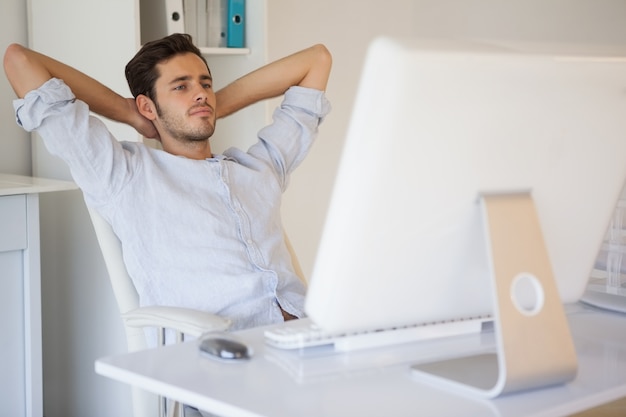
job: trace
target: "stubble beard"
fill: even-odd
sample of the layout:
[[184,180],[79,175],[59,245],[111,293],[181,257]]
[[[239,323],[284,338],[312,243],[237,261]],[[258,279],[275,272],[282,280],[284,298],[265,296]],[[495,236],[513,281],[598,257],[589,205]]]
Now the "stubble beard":
[[185,123],[182,119],[164,110],[155,102],[157,114],[161,120],[161,124],[168,134],[174,139],[183,143],[195,143],[208,141],[213,134],[215,129],[215,118],[212,123],[206,123],[201,126],[195,127],[191,127]]

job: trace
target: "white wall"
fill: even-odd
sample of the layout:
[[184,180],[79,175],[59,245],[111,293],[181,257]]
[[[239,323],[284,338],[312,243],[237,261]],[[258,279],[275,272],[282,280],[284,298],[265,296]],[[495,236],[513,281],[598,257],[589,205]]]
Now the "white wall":
[[[327,92],[334,109],[321,127],[318,142],[305,162],[295,173],[284,201],[285,223],[306,275],[310,276],[337,165],[348,123],[367,44],[377,35],[437,37],[460,37],[514,41],[545,42],[576,42],[606,44],[626,44],[626,2],[618,0],[387,0],[383,2],[375,0],[271,0],[268,15],[268,56],[273,59],[310,44],[321,42],[328,46],[334,57],[333,71]],[[379,84],[369,88],[384,88],[384,80]],[[384,149],[384,138],[381,138],[381,150]]]
[[[617,44],[626,44],[626,2],[621,0],[387,0],[268,0],[268,58],[273,59],[317,42],[324,42],[334,55],[334,69],[327,92],[335,108],[322,127],[319,140],[309,157],[295,174],[285,200],[285,222],[306,272],[310,274],[336,168],[346,130],[367,43],[376,35],[422,35],[432,37],[460,36],[514,40],[549,41],[578,41]],[[44,321],[44,372],[45,412],[47,417],[100,416],[128,416],[128,398],[125,386],[98,376],[93,371],[93,359],[124,350],[122,330],[95,242],[78,193],[42,199],[42,207],[47,219],[42,225]],[[0,76],[0,171],[28,174],[31,168],[30,151],[25,134],[14,126],[10,100],[13,96],[4,78]],[[13,41],[26,42],[26,13],[24,0],[2,0],[0,19],[0,48]],[[108,30],[101,31],[100,49],[85,45],[85,56],[93,62],[100,50],[123,60],[120,51],[108,51],[105,47],[111,36],[120,36],[113,23]],[[90,20],[95,12],[100,17],[104,15],[108,4],[120,5],[124,1],[85,0],[76,14]],[[69,30],[65,16],[57,16],[53,6],[40,20],[40,25],[56,21]],[[44,163],[48,168],[37,173],[58,177],[67,176],[66,172]],[[63,52],[63,44],[51,39],[45,45]],[[37,146],[34,153],[38,165],[46,155]],[[91,74],[101,79],[113,76],[105,71]],[[385,88],[383,83],[371,88]],[[80,43],[80,33],[74,33]]]
[[[25,175],[31,175],[31,160],[29,135],[20,128],[15,122],[11,100],[14,96],[14,93],[5,77],[3,75],[0,79],[0,125],[0,172]],[[0,16],[0,51],[4,51],[9,44],[15,42],[23,43],[27,42],[26,13],[26,2],[22,0],[3,0]]]

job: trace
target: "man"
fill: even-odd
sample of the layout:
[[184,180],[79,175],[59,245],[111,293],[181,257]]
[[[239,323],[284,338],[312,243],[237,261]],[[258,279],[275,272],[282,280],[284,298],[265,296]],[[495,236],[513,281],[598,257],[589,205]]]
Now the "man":
[[[14,102],[18,122],[28,131],[38,130],[49,150],[67,163],[88,204],[94,207],[110,222],[123,244],[125,263],[139,294],[142,305],[173,305],[204,310],[232,319],[234,329],[273,323],[303,315],[305,287],[295,274],[283,236],[280,215],[280,200],[291,173],[306,155],[317,133],[318,125],[330,109],[324,94],[331,67],[331,57],[325,47],[317,45],[269,64],[239,79],[216,93],[208,65],[188,35],[176,34],[145,45],[127,65],[126,74],[134,100],[124,98],[82,73],[53,59],[18,45],[9,45],[4,56],[4,71],[19,99]],[[247,152],[233,148],[220,155],[212,154],[209,139],[214,132],[216,119],[227,116],[250,104],[283,94],[285,99],[274,115],[274,122],[260,131],[258,141]],[[163,152],[132,142],[118,142],[98,119],[89,115],[89,111],[130,125],[146,136],[160,138]]]

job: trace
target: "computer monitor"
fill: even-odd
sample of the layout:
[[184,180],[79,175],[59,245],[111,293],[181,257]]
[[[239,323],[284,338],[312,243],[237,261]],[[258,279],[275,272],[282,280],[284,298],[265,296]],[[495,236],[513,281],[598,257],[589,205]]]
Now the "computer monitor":
[[534,203],[560,297],[565,303],[577,301],[583,292],[626,175],[626,58],[614,55],[572,53],[573,48],[535,52],[482,43],[404,40],[384,38],[375,40],[368,51],[307,297],[306,312],[316,324],[330,330],[356,330],[453,320],[493,313],[490,248],[478,196],[482,193],[512,193],[528,190]]

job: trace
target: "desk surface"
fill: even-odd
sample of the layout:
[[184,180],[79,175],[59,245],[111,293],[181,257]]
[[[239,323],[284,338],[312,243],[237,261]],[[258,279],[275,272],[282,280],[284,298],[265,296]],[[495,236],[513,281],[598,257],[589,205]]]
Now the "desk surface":
[[69,190],[74,190],[78,188],[73,182],[43,178],[17,175],[0,173],[0,196],[10,195],[42,193],[47,192]]
[[254,355],[250,361],[239,363],[225,363],[203,357],[198,352],[195,342],[101,359],[96,362],[96,371],[100,374],[180,401],[220,415],[233,417],[254,416],[288,417],[355,416],[414,416],[428,409],[428,416],[474,417],[479,416],[566,416],[626,396],[626,315],[601,311],[580,305],[566,307],[579,362],[577,378],[568,384],[506,396],[491,401],[459,396],[433,387],[416,379],[409,371],[409,365],[432,358],[450,356],[463,352],[480,351],[493,348],[493,335],[473,335],[348,354],[334,354],[322,349],[302,355],[297,352],[283,352],[263,344],[263,329],[252,329],[237,333],[238,337],[253,347]]

